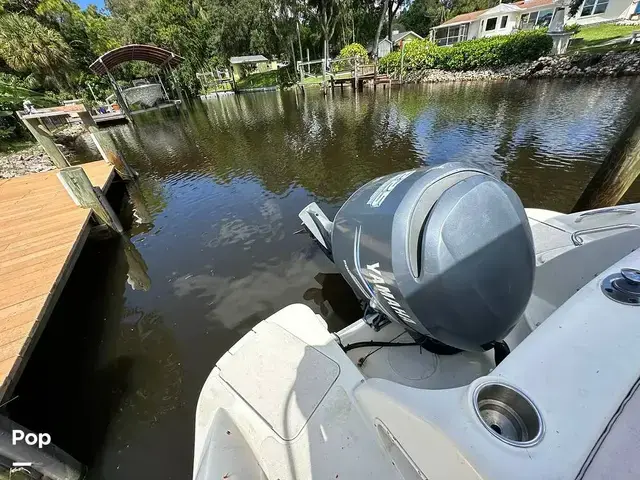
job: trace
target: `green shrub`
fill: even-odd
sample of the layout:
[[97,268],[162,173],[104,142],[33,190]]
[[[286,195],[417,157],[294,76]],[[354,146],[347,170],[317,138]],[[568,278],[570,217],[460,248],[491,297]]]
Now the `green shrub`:
[[348,60],[340,61],[340,59],[350,59],[357,56],[361,65],[368,61],[368,54],[366,48],[362,45],[358,43],[353,43],[343,47],[332,66],[333,66],[336,71],[352,68],[353,64],[353,60]]
[[563,30],[566,32],[571,32],[575,34],[579,33],[581,31],[581,27],[579,24],[576,23],[572,24],[564,25]]
[[[409,42],[405,47],[404,58],[401,62],[404,72],[435,68],[446,70],[473,70],[483,68],[498,68],[534,60],[549,53],[552,46],[552,38],[546,34],[546,28],[532,31],[524,31],[509,35],[484,38],[461,42],[448,47],[439,46],[428,40]],[[401,61],[401,52],[394,52],[381,59],[379,66],[380,71],[384,73],[394,73],[399,72]]]
[[385,73],[393,73],[399,71],[400,67],[401,59],[401,53],[398,51],[394,51],[379,59],[378,66],[380,72]]

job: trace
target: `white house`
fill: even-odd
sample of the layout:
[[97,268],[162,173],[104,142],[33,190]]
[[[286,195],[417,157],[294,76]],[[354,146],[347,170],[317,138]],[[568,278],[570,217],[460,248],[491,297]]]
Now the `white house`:
[[[510,4],[502,3],[492,8],[459,15],[431,29],[430,38],[440,45],[450,45],[464,40],[509,34],[515,31],[548,26],[557,8],[563,6],[563,0],[522,0]],[[621,19],[628,19],[636,14],[638,0],[585,0],[574,18],[569,18],[566,23],[588,24]]]

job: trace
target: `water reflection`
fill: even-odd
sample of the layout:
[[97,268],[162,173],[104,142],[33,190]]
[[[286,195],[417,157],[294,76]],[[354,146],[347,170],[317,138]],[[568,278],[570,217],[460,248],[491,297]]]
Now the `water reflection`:
[[[81,372],[61,384],[45,382],[56,401],[44,409],[39,403],[41,415],[75,420],[80,409],[82,422],[66,433],[58,433],[59,443],[92,465],[92,478],[124,479],[135,478],[186,479],[191,475],[195,403],[205,378],[222,353],[263,318],[291,303],[305,303],[325,317],[332,329],[339,329],[358,315],[358,306],[331,264],[307,236],[293,234],[300,226],[298,211],[314,200],[331,216],[357,187],[374,177],[405,169],[455,160],[477,164],[499,175],[516,189],[527,206],[569,210],[638,103],[638,80],[630,79],[581,82],[506,82],[432,85],[354,94],[348,89],[329,96],[291,92],[252,94],[215,98],[178,111],[167,109],[136,118],[136,123],[112,128],[109,132],[126,160],[140,173],[140,186],[154,224],[132,227],[131,240],[141,257],[128,248],[99,246],[99,251],[84,255],[84,266],[65,294],[68,299],[56,317],[80,325],[78,347],[67,353],[66,372]],[[147,275],[133,273],[134,282],[154,287],[135,291],[127,285],[127,257]],[[640,201],[638,182],[628,194],[628,200]],[[78,446],[78,440],[94,434],[96,441]],[[79,309],[78,298],[91,307]]]

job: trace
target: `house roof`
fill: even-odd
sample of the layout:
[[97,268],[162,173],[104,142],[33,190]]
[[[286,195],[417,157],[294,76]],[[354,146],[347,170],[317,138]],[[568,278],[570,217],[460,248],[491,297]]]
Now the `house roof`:
[[518,6],[514,4],[499,4],[485,11],[479,17],[484,17],[488,16],[514,12],[521,12],[523,9]]
[[442,26],[453,25],[457,24],[470,22],[477,19],[482,13],[486,11],[486,9],[458,15],[433,28],[437,28]]
[[391,39],[394,44],[397,42],[401,40],[405,37],[410,34],[412,34],[420,39],[423,39],[423,37],[416,33],[412,31],[407,31],[403,32],[400,32],[396,34],[392,34]]
[[[477,19],[485,13],[499,13],[505,11],[505,6],[510,11],[527,11],[536,8],[553,5],[557,1],[553,0],[522,0],[509,4],[501,4],[491,9],[480,10],[459,15],[450,19],[435,27],[435,29],[445,26],[454,25],[471,22]],[[495,10],[501,8],[501,10]]]
[[234,64],[253,63],[266,62],[270,61],[262,55],[248,55],[246,56],[239,56],[230,58],[230,64]]
[[516,5],[522,8],[527,10],[532,8],[546,6],[550,6],[557,2],[553,0],[521,0],[516,2],[511,5]]

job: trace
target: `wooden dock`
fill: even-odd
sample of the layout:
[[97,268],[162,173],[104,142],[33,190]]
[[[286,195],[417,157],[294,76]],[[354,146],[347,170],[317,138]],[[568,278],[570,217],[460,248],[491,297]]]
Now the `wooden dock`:
[[102,114],[93,115],[92,117],[95,123],[98,124],[118,122],[127,122],[128,120],[124,112],[120,111],[111,112]]
[[[0,179],[0,403],[8,400],[31,352],[40,335],[89,233],[92,210],[76,205],[57,176],[58,170],[10,179]],[[114,176],[114,167],[103,160],[82,165],[92,184],[106,191]]]

